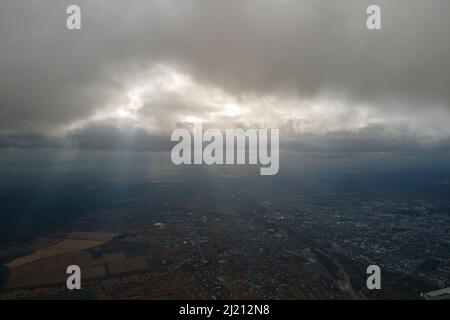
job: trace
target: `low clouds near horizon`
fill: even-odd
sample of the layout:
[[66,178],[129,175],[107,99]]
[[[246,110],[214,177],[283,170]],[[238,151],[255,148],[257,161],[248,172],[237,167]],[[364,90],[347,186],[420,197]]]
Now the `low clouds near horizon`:
[[[196,121],[269,124],[280,127],[291,134],[335,135],[360,134],[366,139],[371,136],[388,141],[391,136],[408,141],[416,138],[421,141],[447,140],[450,136],[450,41],[450,2],[446,0],[405,0],[393,1],[241,0],[219,1],[198,0],[178,1],[166,0],[136,1],[50,1],[0,0],[0,129],[1,141],[27,144],[27,137],[43,135],[77,137],[89,142],[89,135],[120,139],[110,127],[133,126],[155,136],[168,133],[179,121]],[[65,28],[66,9],[69,4],[78,4],[82,10],[82,31],[70,31]],[[366,7],[374,3],[381,5],[383,30],[371,31],[366,29]]]

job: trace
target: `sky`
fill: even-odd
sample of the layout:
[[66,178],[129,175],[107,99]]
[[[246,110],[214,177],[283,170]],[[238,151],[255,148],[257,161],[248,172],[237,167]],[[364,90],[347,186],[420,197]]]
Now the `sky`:
[[[222,124],[241,124],[248,127],[268,126],[281,129],[281,137],[303,148],[320,147],[382,151],[438,145],[447,146],[450,139],[450,6],[449,0],[370,0],[232,0],[222,1],[200,0],[136,0],[130,1],[38,0],[0,0],[0,147],[34,147],[57,146],[69,143],[82,147],[106,147],[116,144],[125,145],[128,138],[139,139],[139,148],[163,148],[164,139],[179,122],[201,121]],[[74,31],[66,28],[66,8],[73,3],[79,5],[82,13],[82,29]],[[366,9],[372,3],[381,7],[382,30],[369,31],[366,27]]]

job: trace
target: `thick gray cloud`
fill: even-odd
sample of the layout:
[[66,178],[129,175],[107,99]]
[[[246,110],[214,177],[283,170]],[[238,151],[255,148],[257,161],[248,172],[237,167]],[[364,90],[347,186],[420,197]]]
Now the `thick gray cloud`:
[[[420,135],[447,138],[450,134],[447,123],[450,118],[450,2],[446,0],[416,0],[378,1],[355,0],[337,1],[297,0],[231,0],[227,1],[193,0],[181,1],[161,0],[108,1],[0,0],[0,128],[4,134],[53,133],[66,128],[92,127],[96,121],[118,121],[123,114],[121,106],[130,104],[130,92],[137,89],[137,106],[124,109],[125,113],[135,120],[137,125],[156,131],[170,127],[189,116],[220,121],[229,118],[240,121],[276,122],[301,131],[317,133],[359,130],[379,124]],[[82,9],[82,31],[70,31],[65,28],[66,6],[77,3]],[[382,8],[382,31],[366,30],[366,7],[375,2]],[[169,80],[171,76],[186,75],[185,87],[168,87],[178,80]],[[230,99],[243,108],[237,113],[226,109]],[[211,99],[209,91],[216,92]]]

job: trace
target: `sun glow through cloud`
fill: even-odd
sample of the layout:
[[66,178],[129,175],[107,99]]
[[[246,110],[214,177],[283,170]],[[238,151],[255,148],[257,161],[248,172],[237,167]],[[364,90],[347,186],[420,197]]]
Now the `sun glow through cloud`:
[[[206,122],[224,125],[229,124],[255,125],[269,127],[284,128],[293,133],[302,133],[325,134],[329,132],[335,132],[346,131],[355,132],[371,125],[376,125],[396,121],[392,114],[388,119],[383,114],[375,112],[370,106],[358,105],[349,105],[338,97],[327,94],[318,94],[316,98],[302,99],[293,94],[281,96],[273,95],[246,95],[237,97],[223,89],[201,83],[179,68],[166,65],[159,65],[143,72],[138,76],[127,80],[123,86],[122,92],[118,92],[105,107],[99,109],[91,116],[64,126],[63,133],[98,123],[139,127],[152,132],[167,132],[174,128],[178,122]],[[414,126],[413,122],[400,125]]]

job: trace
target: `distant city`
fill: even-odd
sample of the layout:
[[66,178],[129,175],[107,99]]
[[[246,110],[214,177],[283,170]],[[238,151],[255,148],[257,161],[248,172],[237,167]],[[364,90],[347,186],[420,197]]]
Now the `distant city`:
[[[450,286],[450,204],[445,196],[434,193],[412,194],[407,190],[417,190],[417,180],[408,180],[412,185],[401,191],[378,175],[378,184],[354,185],[345,179],[343,188],[333,187],[340,178],[335,174],[324,180],[328,186],[320,193],[304,174],[283,175],[270,183],[261,179],[256,169],[249,172],[244,167],[243,171],[195,172],[184,178],[162,170],[155,172],[159,178],[147,182],[83,183],[86,192],[71,193],[76,198],[61,204],[61,208],[72,205],[70,201],[90,203],[89,196],[94,190],[96,195],[108,194],[95,209],[84,209],[44,232],[39,228],[28,232],[27,242],[20,233],[2,246],[0,258],[3,264],[1,299],[38,298],[127,299],[416,299],[434,298],[427,294]],[[66,267],[74,264],[80,266],[82,273],[82,290],[69,291],[66,287]],[[381,268],[382,290],[369,290],[366,286],[366,267],[376,264]],[[444,184],[437,183],[436,187],[447,192]],[[64,214],[54,207],[52,215]],[[16,227],[25,228],[23,222]]]

